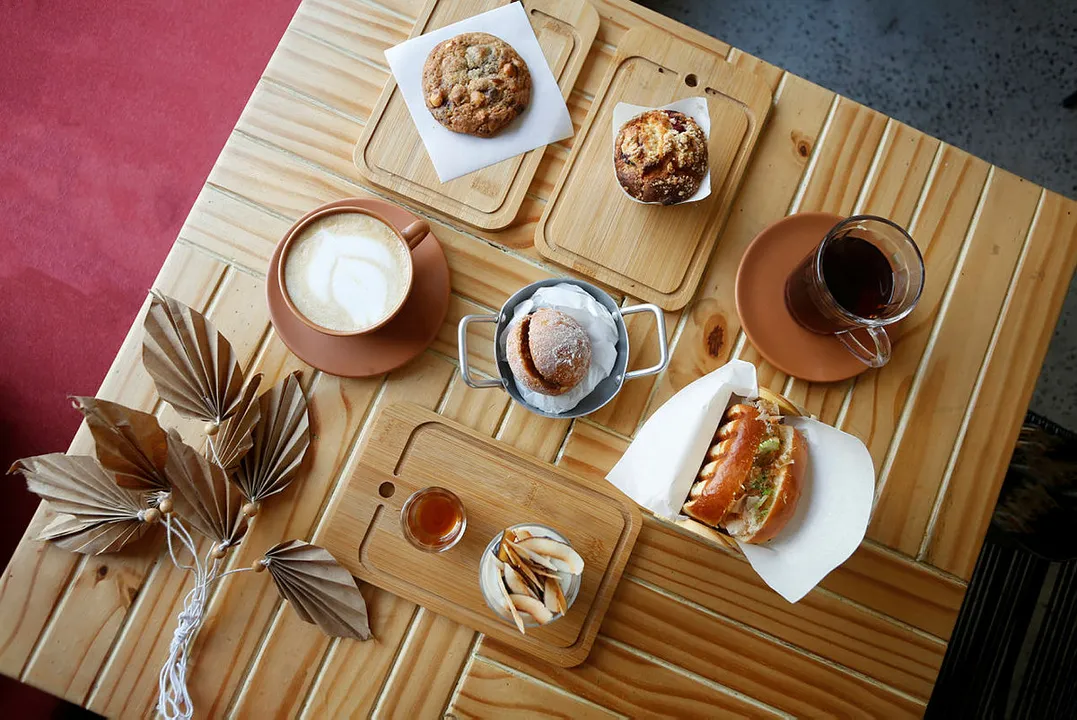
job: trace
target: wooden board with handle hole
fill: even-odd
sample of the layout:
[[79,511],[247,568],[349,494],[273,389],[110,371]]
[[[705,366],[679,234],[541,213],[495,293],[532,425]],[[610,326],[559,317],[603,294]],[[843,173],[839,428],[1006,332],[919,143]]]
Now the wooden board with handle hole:
[[[359,579],[396,594],[560,667],[579,665],[588,655],[643,523],[636,503],[606,482],[579,478],[413,404],[394,404],[375,417],[357,463],[329,514],[323,545]],[[579,594],[566,615],[542,627],[529,628],[524,636],[489,609],[479,587],[479,561],[489,541],[507,527],[522,522],[548,525],[566,537],[585,562]],[[459,543],[444,553],[427,553],[413,546],[403,534],[400,516],[403,504],[414,491],[431,486],[447,487],[461,499],[466,513],[466,531]]]
[[[693,296],[773,102],[770,88],[761,77],[728,63],[721,55],[654,29],[633,29],[625,35],[598,91],[536,229],[535,244],[541,255],[636,297],[673,311],[684,307]],[[687,97],[705,97],[707,101],[711,124],[708,146],[712,193],[701,201],[669,206],[633,202],[619,188],[613,165],[612,113],[619,102],[648,107],[659,107]]]
[[[354,161],[361,173],[372,182],[409,200],[422,204],[481,229],[494,230],[506,227],[514,220],[545,150],[543,146],[444,183],[439,180],[395,80],[390,76],[355,148]],[[544,54],[564,97],[570,94],[598,30],[599,16],[594,7],[584,0],[524,0],[523,4]],[[505,0],[429,0],[422,10],[410,36],[415,37],[506,4]]]

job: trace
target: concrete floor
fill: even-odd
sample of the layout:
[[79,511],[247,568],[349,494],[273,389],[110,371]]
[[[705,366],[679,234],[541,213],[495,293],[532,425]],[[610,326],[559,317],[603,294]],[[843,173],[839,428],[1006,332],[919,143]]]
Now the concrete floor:
[[[1062,99],[1077,91],[1077,2],[1070,0],[1007,1],[1001,0],[665,0],[642,0],[643,4],[830,89],[858,101],[1070,198],[1077,198],[1077,109],[1063,109]],[[1077,278],[1071,285],[1030,409],[1077,431]]]

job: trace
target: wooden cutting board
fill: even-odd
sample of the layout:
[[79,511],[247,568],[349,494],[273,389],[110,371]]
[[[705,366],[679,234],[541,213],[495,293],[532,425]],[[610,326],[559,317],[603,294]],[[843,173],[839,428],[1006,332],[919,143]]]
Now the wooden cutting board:
[[[726,217],[772,103],[772,92],[762,79],[725,61],[722,56],[655,29],[634,29],[625,34],[574,144],[565,169],[557,182],[536,230],[535,244],[542,255],[633,296],[673,311],[684,307],[692,297]],[[711,174],[711,195],[702,201],[666,206],[635,203],[622,192],[616,180],[612,156],[612,112],[619,102],[655,108],[693,95],[707,97],[711,126],[708,148]]]
[[[581,479],[415,405],[396,404],[383,411],[374,421],[357,464],[330,512],[323,544],[354,576],[559,666],[570,667],[581,663],[587,656],[641,528],[641,515],[635,503],[606,482]],[[540,522],[561,532],[586,561],[578,597],[565,616],[543,627],[529,628],[525,637],[487,607],[479,587],[479,560],[489,541],[506,527],[523,522]],[[459,495],[467,516],[466,532],[458,545],[443,553],[426,553],[412,546],[402,534],[400,514],[404,502],[413,491],[436,484]]]
[[[390,77],[356,146],[354,161],[360,172],[372,182],[405,198],[422,204],[482,229],[500,229],[510,224],[516,215],[545,150],[545,146],[444,183],[439,180],[394,79]],[[565,97],[569,96],[599,27],[599,14],[587,0],[524,0],[523,4],[552,71]],[[414,37],[507,4],[504,0],[428,0],[409,37]]]

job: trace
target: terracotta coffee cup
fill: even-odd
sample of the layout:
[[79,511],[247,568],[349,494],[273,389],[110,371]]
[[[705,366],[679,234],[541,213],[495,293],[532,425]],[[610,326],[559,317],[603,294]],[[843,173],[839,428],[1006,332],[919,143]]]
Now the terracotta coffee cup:
[[[312,329],[322,334],[339,337],[358,336],[372,333],[382,328],[396,316],[407,301],[414,283],[415,266],[411,253],[431,230],[428,223],[422,220],[416,220],[401,231],[379,214],[360,207],[330,207],[316,209],[302,218],[290,229],[281,242],[280,258],[277,268],[278,280],[284,304],[295,317]],[[370,217],[387,227],[407,251],[403,255],[405,262],[401,270],[405,285],[399,301],[376,322],[357,330],[337,330],[320,325],[309,318],[298,308],[289,293],[286,275],[289,257],[296,241],[306,229],[328,217],[341,214],[356,214]]]

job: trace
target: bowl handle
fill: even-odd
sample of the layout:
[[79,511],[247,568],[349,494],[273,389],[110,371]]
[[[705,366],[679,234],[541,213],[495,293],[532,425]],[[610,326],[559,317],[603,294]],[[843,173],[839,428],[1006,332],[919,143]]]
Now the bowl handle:
[[460,321],[458,328],[458,350],[461,375],[465,383],[472,388],[479,388],[502,387],[501,380],[485,379],[477,379],[472,376],[469,368],[467,342],[467,330],[469,325],[474,322],[488,322],[497,323],[499,315],[486,315],[474,314],[463,317]]
[[655,317],[657,325],[657,334],[660,356],[658,363],[650,367],[628,372],[625,376],[626,381],[659,373],[667,367],[669,360],[668,346],[663,311],[654,304],[641,304],[621,309],[621,316],[642,312],[651,312]]

